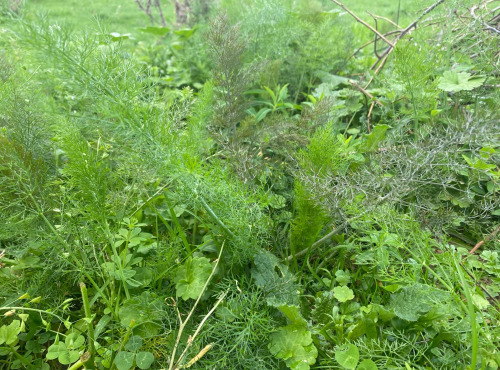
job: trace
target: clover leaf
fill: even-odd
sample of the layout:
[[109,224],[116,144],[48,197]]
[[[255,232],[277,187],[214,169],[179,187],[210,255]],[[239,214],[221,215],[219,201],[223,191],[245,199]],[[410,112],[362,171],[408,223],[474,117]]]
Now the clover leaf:
[[49,360],[58,359],[59,362],[64,365],[68,365],[78,360],[80,356],[78,351],[74,350],[70,350],[64,342],[60,342],[50,346],[47,353],[46,358]]
[[366,359],[359,363],[359,364],[356,370],[378,370],[378,368],[374,361],[370,359]]
[[149,352],[140,352],[136,354],[135,362],[136,360],[136,366],[140,368],[141,369],[147,369],[151,366],[154,361],[154,357],[153,353]]
[[128,370],[133,367],[135,357],[135,353],[126,351],[120,351],[116,356],[114,362],[118,370]]
[[343,367],[347,369],[354,370],[359,361],[359,350],[355,345],[351,344],[345,344],[337,349],[335,353],[335,360]]

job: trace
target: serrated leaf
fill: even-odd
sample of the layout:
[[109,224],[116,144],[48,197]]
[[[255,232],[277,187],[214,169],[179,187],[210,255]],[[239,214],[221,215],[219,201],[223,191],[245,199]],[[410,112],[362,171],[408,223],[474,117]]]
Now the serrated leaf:
[[415,285],[405,287],[397,293],[391,295],[391,301],[390,308],[392,308],[397,316],[408,321],[416,321],[423,315],[429,312],[433,307],[437,307],[442,302],[446,302],[448,297],[447,293],[423,284],[413,284]]
[[331,323],[335,314],[334,310],[336,306],[336,302],[333,298],[333,292],[322,292],[320,296],[315,298],[314,308],[311,313],[313,321],[317,324],[324,325]]
[[338,270],[335,274],[335,280],[341,285],[345,286],[349,284],[351,280],[351,277],[349,272],[348,271]]
[[311,365],[315,364],[318,353],[312,339],[311,332],[303,325],[290,325],[281,328],[276,332],[271,334],[269,348],[271,353],[277,357],[283,359],[288,367],[292,369],[303,370],[309,370]]
[[154,361],[154,357],[153,353],[149,352],[140,352],[136,354],[136,359],[135,357],[136,362],[136,366],[141,369],[147,369],[151,366]]
[[359,361],[359,350],[355,345],[351,344],[345,344],[337,349],[335,352],[335,359],[343,368],[347,369],[354,370]]
[[135,355],[134,353],[125,351],[120,351],[116,356],[114,362],[118,370],[129,370],[133,366]]
[[346,302],[355,298],[352,290],[349,288],[345,286],[338,286],[333,289],[334,295],[335,298],[340,302]]
[[438,87],[443,90],[449,92],[469,91],[474,89],[482,85],[486,78],[482,76],[471,76],[471,74],[467,72],[446,71],[440,79],[439,82]]
[[192,299],[197,299],[201,292],[212,271],[212,265],[207,257],[195,257],[186,261],[186,263],[178,268],[174,280],[176,284],[176,294],[185,300]]
[[118,314],[121,324],[127,329],[130,325],[133,319],[135,323],[134,329],[134,334],[144,336],[142,337],[157,335],[161,328],[160,321],[164,313],[162,300],[158,298],[153,294],[147,291],[138,296],[134,297],[123,302]]
[[289,272],[287,266],[283,265],[276,256],[268,252],[261,252],[254,257],[254,266],[251,273],[256,285],[264,290],[266,294],[266,300],[268,304],[275,307],[279,307],[285,305],[298,306],[298,296],[293,274]]

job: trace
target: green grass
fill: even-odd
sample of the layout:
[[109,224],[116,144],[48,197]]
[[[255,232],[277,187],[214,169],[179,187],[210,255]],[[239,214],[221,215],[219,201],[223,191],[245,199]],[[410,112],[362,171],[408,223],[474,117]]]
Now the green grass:
[[[80,29],[95,29],[96,23],[95,19],[99,19],[106,27],[109,32],[130,33],[135,37],[140,37],[143,33],[136,31],[137,28],[151,25],[149,17],[139,9],[138,5],[132,0],[124,0],[126,1],[115,0],[27,0],[24,11],[30,19],[37,14],[47,14],[50,20],[54,22],[62,22],[72,27]],[[173,7],[171,2],[164,2],[163,8],[165,16],[168,20],[174,19]]]

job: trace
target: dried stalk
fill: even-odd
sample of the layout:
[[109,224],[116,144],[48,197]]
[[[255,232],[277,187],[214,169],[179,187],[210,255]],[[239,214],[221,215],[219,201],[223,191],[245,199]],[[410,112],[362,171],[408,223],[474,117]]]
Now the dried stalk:
[[382,39],[388,44],[393,47],[395,47],[394,46],[391,41],[390,41],[382,34],[370,25],[361,19],[354,13],[343,4],[336,0],[331,0],[336,4],[341,7],[360,23],[364,25],[364,26],[368,28]]
[[470,250],[469,254],[473,254],[484,244],[490,240],[499,232],[500,232],[500,224],[494,231],[483,240],[479,242]]
[[176,352],[179,345],[184,330],[186,326],[193,314],[199,302],[210,282],[218,266],[224,247],[224,243],[223,243],[215,264],[210,275],[204,285],[198,297],[188,315],[183,321],[175,301],[172,297],[173,305],[176,310],[179,322],[179,328],[178,333],[174,347],[172,352],[168,369],[171,370],[177,369],[180,363],[184,357],[187,351],[191,346],[195,338],[203,326],[206,321],[211,315],[222,301],[226,293],[223,294],[218,300],[212,309],[205,316],[198,326],[196,331],[194,335],[189,339],[186,347],[177,360],[175,358]]

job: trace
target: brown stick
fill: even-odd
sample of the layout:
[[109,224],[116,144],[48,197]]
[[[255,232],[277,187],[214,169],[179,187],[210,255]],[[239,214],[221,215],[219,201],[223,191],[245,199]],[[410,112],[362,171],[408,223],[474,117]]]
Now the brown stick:
[[[411,24],[401,31],[394,41],[394,45],[392,45],[381,54],[378,60],[374,64],[370,69],[375,69],[380,62],[381,64],[377,69],[375,73],[379,73],[386,61],[388,56],[390,55],[399,41],[413,28],[420,22],[422,18],[433,10],[439,5],[446,0],[439,0],[429,7],[414,21]],[[334,1],[336,0],[331,0]]]
[[484,244],[493,238],[500,230],[500,224],[494,231],[483,240],[479,242],[470,250],[469,254],[473,254]]
[[476,282],[476,278],[475,277],[471,272],[466,269],[464,265],[460,261],[460,265],[464,271],[468,274],[475,283],[478,286],[486,293],[493,302],[497,302],[497,301],[482,284],[478,282]]
[[342,8],[351,15],[354,19],[368,28],[382,39],[388,44],[392,47],[394,47],[394,46],[391,41],[390,41],[382,34],[375,29],[370,25],[361,19],[343,4],[336,0],[331,0],[335,3]]
[[396,27],[400,30],[401,30],[401,28],[398,24],[391,20],[387,18],[382,16],[376,15],[368,11],[367,12],[372,18],[377,19],[381,19],[386,21],[390,23]]
[[367,129],[369,133],[371,133],[370,120],[373,109],[375,102],[376,101],[373,101],[370,107],[367,117]]
[[364,94],[380,106],[383,107],[383,104],[379,101],[371,94],[363,88],[356,83],[357,82],[353,80],[349,80],[348,82],[358,89]]
[[476,6],[471,7],[470,12],[471,16],[477,21],[481,22],[483,24],[484,28],[484,30],[488,30],[494,32],[498,34],[500,34],[500,30],[495,28],[491,26],[485,22],[479,19],[479,18],[475,13],[475,12],[478,8],[477,4]]

